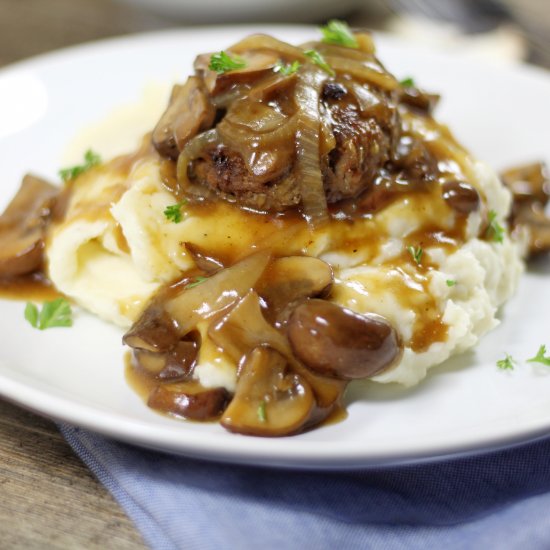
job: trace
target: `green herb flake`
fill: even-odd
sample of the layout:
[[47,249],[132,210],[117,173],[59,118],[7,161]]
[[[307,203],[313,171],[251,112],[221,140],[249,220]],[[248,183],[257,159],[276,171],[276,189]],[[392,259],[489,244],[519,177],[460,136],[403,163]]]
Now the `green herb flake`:
[[289,76],[295,73],[301,66],[300,62],[296,60],[289,64],[285,64],[280,61],[274,66],[274,71],[284,76]]
[[400,81],[400,85],[405,88],[408,88],[415,87],[415,81],[412,77],[408,77]]
[[260,422],[265,423],[267,420],[266,407],[266,403],[263,399],[258,406],[257,411],[257,415]]
[[545,356],[546,354],[546,347],[545,345],[541,345],[536,355],[536,356],[533,357],[527,360],[527,362],[533,362],[540,363],[547,366],[550,366],[550,356]]
[[449,279],[445,281],[448,287],[453,287],[458,283],[456,282],[458,281]]
[[24,312],[25,319],[35,328],[42,330],[55,327],[68,327],[72,326],[72,313],[70,304],[65,298],[59,298],[44,303],[40,312],[36,305],[30,302],[27,303]]
[[335,72],[325,60],[323,56],[316,50],[312,49],[313,50],[308,50],[303,53],[312,60],[311,61],[322,69],[330,75],[335,77]]
[[490,210],[488,214],[488,226],[486,232],[486,236],[496,242],[501,243],[503,242],[505,230],[497,221],[497,214],[494,210]]
[[346,22],[338,20],[330,20],[326,25],[320,28],[320,30],[323,36],[322,42],[344,46],[352,48],[358,48],[359,45],[351,30]]
[[187,203],[186,199],[179,203],[172,205],[167,206],[163,212],[166,219],[175,223],[179,223],[183,220],[183,215],[181,210]]
[[499,369],[504,370],[513,370],[516,363],[516,361],[509,354],[505,354],[505,358],[497,361],[496,364]]
[[207,280],[208,280],[208,277],[200,276],[196,276],[198,277],[195,277],[194,281],[188,284],[187,284],[185,288],[189,289],[197,286],[203,283]]
[[233,70],[245,68],[247,63],[240,57],[236,55],[232,57],[224,51],[220,51],[220,52],[213,54],[210,59],[209,65],[209,69],[218,73],[218,74],[222,74]]
[[423,254],[423,250],[420,246],[416,248],[412,246],[407,246],[407,250],[411,255],[413,259],[417,265],[420,265],[422,258]]
[[93,167],[101,164],[101,157],[90,149],[88,149],[84,155],[84,162],[83,164],[59,170],[59,175],[64,182],[66,182],[74,179],[81,174],[87,171]]

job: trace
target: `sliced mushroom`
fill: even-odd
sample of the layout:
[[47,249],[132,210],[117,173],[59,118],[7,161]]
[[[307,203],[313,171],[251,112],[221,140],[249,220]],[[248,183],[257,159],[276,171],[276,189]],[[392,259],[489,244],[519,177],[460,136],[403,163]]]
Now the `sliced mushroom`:
[[221,424],[230,431],[250,435],[275,437],[288,435],[301,431],[307,424],[315,405],[314,395],[308,383],[301,377],[288,369],[287,360],[279,352],[267,347],[257,347],[245,359],[241,367],[234,397],[221,418]]
[[158,297],[143,313],[128,332],[123,337],[123,343],[135,349],[159,353],[167,352],[174,348],[180,338],[175,321],[170,316],[166,314],[162,305],[162,300]]
[[286,358],[293,370],[309,383],[315,394],[317,406],[311,423],[320,422],[330,414],[334,408],[338,406],[346,386],[346,382],[332,378],[322,376],[304,367],[296,358],[291,349],[287,339],[282,334],[266,321],[262,313],[259,296],[254,292],[250,292],[226,315],[216,323],[210,325],[208,333],[210,339],[226,352],[237,363],[255,347],[268,346],[276,350]]
[[529,232],[529,256],[550,251],[550,218],[546,215],[545,210],[550,198],[550,179],[546,165],[542,163],[533,163],[526,165],[520,166],[506,170],[501,175],[503,181],[513,194],[513,204],[511,222],[514,227],[526,227]]
[[544,207],[548,203],[550,196],[550,176],[547,168],[545,164],[540,162],[536,162],[507,169],[501,173],[501,177],[504,184],[509,188],[513,195],[516,203],[531,202],[540,202]]
[[[261,51],[250,51],[239,54],[245,64],[244,68],[229,71],[219,74],[209,68],[212,54],[203,54],[198,56],[195,61],[194,67],[197,72],[203,76],[206,87],[212,96],[216,96],[224,93],[234,86],[250,84],[272,71],[277,62],[279,57],[275,52]],[[231,51],[227,51],[228,55],[232,55]]]
[[208,389],[195,382],[183,382],[185,383],[159,384],[151,393],[147,403],[150,408],[178,417],[199,421],[212,420],[218,418],[224,410],[229,400],[230,396],[225,388],[216,388]]
[[174,381],[188,379],[192,373],[197,359],[199,344],[196,338],[179,341],[171,350],[164,353],[155,352],[138,349],[134,350],[134,355],[135,361],[139,367],[160,380],[169,380]]
[[47,226],[59,192],[58,188],[39,178],[31,175],[25,175],[20,188],[0,218],[0,278],[9,278],[27,274],[39,270],[43,264],[43,256],[44,242]]
[[201,80],[197,77],[191,76],[183,86],[179,85],[174,86],[168,107],[154,129],[152,137],[153,144],[161,156],[176,160],[179,154],[187,142],[198,133],[211,127],[215,117],[215,110],[201,84]]
[[302,304],[295,309],[288,323],[288,337],[294,354],[310,369],[319,374],[345,380],[367,378],[380,373],[395,364],[402,354],[402,348],[396,331],[384,317],[374,314],[360,315],[350,310],[323,300],[313,299]]
[[256,289],[268,306],[264,313],[270,322],[283,322],[298,303],[306,298],[328,295],[333,282],[333,274],[331,266],[325,262],[317,258],[309,256],[290,256],[275,259],[268,268]]
[[467,215],[479,209],[480,203],[480,199],[479,194],[473,186],[465,182],[459,181],[450,181],[443,184],[442,189],[442,196],[449,206],[459,214]]
[[543,207],[539,202],[522,206],[514,215],[514,225],[526,227],[529,229],[529,255],[533,256],[542,253],[550,251],[550,219],[546,214]]

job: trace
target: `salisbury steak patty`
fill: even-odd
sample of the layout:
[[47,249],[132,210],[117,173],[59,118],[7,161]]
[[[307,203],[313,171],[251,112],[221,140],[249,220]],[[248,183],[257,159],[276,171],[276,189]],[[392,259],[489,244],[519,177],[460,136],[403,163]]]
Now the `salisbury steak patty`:
[[[356,197],[371,185],[379,170],[392,156],[395,141],[393,137],[397,112],[389,97],[379,98],[371,111],[362,114],[353,96],[341,85],[343,93],[327,98],[325,93],[321,101],[322,125],[329,136],[323,139],[329,142],[328,151],[320,158],[325,192],[329,204],[342,199]],[[240,153],[225,143],[205,150],[201,156],[194,160],[188,171],[191,180],[219,193],[223,198],[236,201],[253,209],[279,211],[299,204],[301,198],[292,169],[295,161],[294,147],[288,147],[288,143],[279,143],[275,150],[255,152],[258,157],[268,157],[258,169],[258,163],[250,169]],[[324,87],[334,87],[335,83],[329,82]]]
[[[352,48],[316,43],[295,47],[258,34],[219,54],[199,57],[189,84],[179,87],[155,132],[153,142],[161,156],[177,161],[178,193],[218,197],[255,210],[277,212],[301,205],[303,216],[314,225],[327,219],[327,204],[358,197],[373,188],[381,171],[390,169],[399,155],[398,146],[402,133],[400,110],[411,108],[403,98],[408,94],[424,95],[413,88],[404,88],[376,59],[367,39],[358,39],[358,47]],[[222,53],[231,60],[232,68],[227,70],[218,67]],[[200,108],[188,108],[196,103]],[[431,114],[426,106],[426,117]],[[184,96],[192,93],[193,99]]]

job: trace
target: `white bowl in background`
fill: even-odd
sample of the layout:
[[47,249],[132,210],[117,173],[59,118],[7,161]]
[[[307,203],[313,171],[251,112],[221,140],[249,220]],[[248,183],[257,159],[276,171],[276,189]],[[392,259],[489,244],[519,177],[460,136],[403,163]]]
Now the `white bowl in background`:
[[499,0],[503,5],[507,7],[515,19],[522,25],[526,32],[529,40],[534,48],[535,58],[550,67],[550,4],[548,0]]
[[317,22],[330,17],[345,15],[364,4],[364,0],[215,0],[121,0],[128,4],[141,7],[158,14],[175,18],[183,22],[210,23],[227,23],[256,21],[269,22],[273,21],[284,22]]

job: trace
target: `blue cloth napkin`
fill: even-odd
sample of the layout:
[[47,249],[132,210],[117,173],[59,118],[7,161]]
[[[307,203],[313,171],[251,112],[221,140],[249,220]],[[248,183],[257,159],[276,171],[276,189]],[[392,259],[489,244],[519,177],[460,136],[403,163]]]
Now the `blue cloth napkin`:
[[317,472],[265,469],[214,463],[146,450],[120,443],[72,426],[61,425],[60,429],[71,446],[115,497],[135,523],[150,547],[154,549],[216,550],[357,549],[393,550],[438,549],[512,549],[533,550],[550,548],[550,438],[505,451],[435,463],[347,472]]

